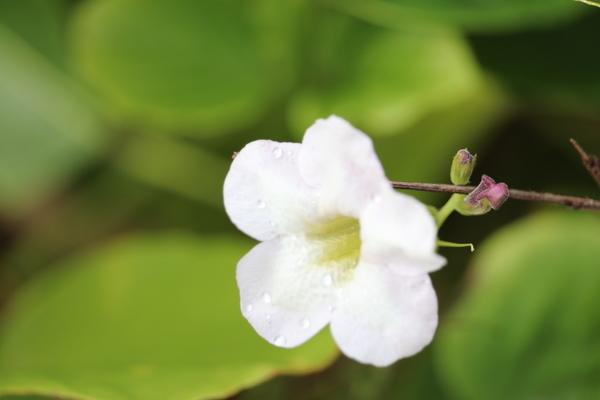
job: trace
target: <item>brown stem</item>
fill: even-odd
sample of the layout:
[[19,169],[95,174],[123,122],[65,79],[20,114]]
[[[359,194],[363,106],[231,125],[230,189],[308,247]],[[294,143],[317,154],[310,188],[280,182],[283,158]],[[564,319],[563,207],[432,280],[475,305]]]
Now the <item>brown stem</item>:
[[[515,189],[509,189],[510,198],[527,201],[543,202],[562,205],[577,209],[600,211],[600,201],[589,198],[561,195],[550,193],[538,192]],[[393,187],[397,189],[406,189],[422,191],[467,194],[474,190],[475,186],[462,186],[447,184],[408,182],[391,181]]]
[[578,142],[571,138],[570,142],[575,149],[579,154],[581,158],[583,165],[595,181],[600,187],[600,161],[597,156],[587,153],[578,143]]

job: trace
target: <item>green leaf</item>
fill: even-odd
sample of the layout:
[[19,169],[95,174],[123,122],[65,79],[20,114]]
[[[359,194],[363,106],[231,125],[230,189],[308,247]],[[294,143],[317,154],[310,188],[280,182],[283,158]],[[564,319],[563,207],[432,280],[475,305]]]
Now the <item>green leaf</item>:
[[138,126],[180,131],[203,136],[214,135],[246,126],[257,121],[282,93],[288,91],[293,79],[293,68],[296,3],[262,0],[250,2],[239,0],[164,0],[147,3],[137,1],[104,0],[87,2],[75,16],[75,25],[72,32],[74,55],[83,75],[103,95],[107,105],[117,118]]
[[572,212],[546,213],[529,218],[500,230],[482,246],[475,259],[469,289],[446,319],[435,342],[440,372],[447,386],[457,399],[469,399],[598,398],[600,394],[600,312],[598,306],[600,302],[600,219],[597,215]]
[[449,32],[445,34],[419,35],[392,32],[362,27],[351,27],[333,47],[339,61],[335,60],[328,67],[327,80],[319,81],[297,96],[291,107],[290,120],[295,131],[301,132],[318,117],[335,113],[347,118],[364,129],[372,135],[387,136],[395,134],[410,127],[431,113],[457,104],[482,86],[482,78],[468,48],[462,38]]
[[0,330],[0,394],[31,393],[74,398],[143,399],[192,399],[222,397],[265,380],[279,373],[305,373],[326,366],[338,353],[327,331],[298,349],[290,350],[276,348],[259,337],[241,315],[235,279],[235,263],[249,248],[248,243],[225,239],[209,239],[182,233],[140,235],[122,239],[56,266],[24,287],[13,300]]
[[12,30],[24,39],[32,46],[55,64],[55,65],[64,66],[65,46],[63,31],[63,26],[66,13],[66,0],[22,0],[18,1],[6,0],[0,0],[0,22]]
[[62,184],[74,170],[98,154],[107,140],[104,129],[86,98],[75,84],[44,57],[20,37],[4,26],[0,24],[0,102],[0,207],[12,213],[27,209]]
[[571,0],[484,0],[372,0],[368,1],[354,0],[327,0],[327,4],[362,19],[385,26],[402,29],[435,29],[435,24],[447,24],[471,31],[488,31],[513,30],[525,27],[536,27],[552,25],[571,18],[585,11],[582,7]]

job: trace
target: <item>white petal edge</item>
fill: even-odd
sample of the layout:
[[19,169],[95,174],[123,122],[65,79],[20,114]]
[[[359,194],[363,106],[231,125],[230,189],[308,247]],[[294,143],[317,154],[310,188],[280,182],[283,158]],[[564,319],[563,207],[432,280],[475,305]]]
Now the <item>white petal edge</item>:
[[297,159],[301,144],[294,143],[282,143],[266,140],[257,140],[246,145],[236,156],[225,179],[223,191],[225,209],[231,220],[241,231],[257,240],[267,240],[283,233],[298,232],[303,230],[305,221],[312,219],[316,209],[316,199],[313,191],[306,184],[299,173]]
[[434,220],[424,204],[412,197],[394,191],[390,189],[378,197],[367,206],[361,215],[360,222],[362,249],[362,260],[377,264],[405,264],[409,262],[423,272],[432,272],[441,268],[446,262],[445,258],[435,253],[437,236],[437,228]]
[[343,353],[347,356],[360,362],[382,367],[388,366],[400,359],[416,354],[431,342],[438,324],[437,307],[437,299],[428,274],[415,275],[412,270],[405,276],[384,266],[364,264],[359,264],[353,280],[343,289],[331,323],[332,335]]
[[326,119],[319,119],[306,131],[298,157],[300,173],[307,183],[319,190],[321,211],[325,213],[337,212],[344,215],[357,217],[362,209],[376,196],[383,190],[390,187],[390,182],[386,179],[383,169],[375,152],[371,139],[365,134],[351,125],[345,120],[336,116],[331,116]]
[[323,284],[323,278],[328,270],[311,264],[311,246],[317,245],[305,241],[299,236],[288,236],[274,239],[258,244],[239,261],[237,269],[237,281],[240,292],[240,301],[242,313],[259,335],[276,346],[288,348],[298,346],[313,336],[330,322],[331,314],[337,297],[333,286]]

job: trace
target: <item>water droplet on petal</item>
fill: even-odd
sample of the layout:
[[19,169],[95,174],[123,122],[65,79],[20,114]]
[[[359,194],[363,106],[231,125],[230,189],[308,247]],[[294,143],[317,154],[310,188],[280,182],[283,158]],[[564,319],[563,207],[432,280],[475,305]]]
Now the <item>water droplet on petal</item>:
[[336,308],[335,307],[334,305],[330,305],[328,308],[328,309],[330,313],[334,312]]
[[252,304],[248,304],[245,309],[248,314],[252,312],[253,308],[253,305]]
[[311,324],[309,319],[308,318],[304,318],[303,320],[302,318],[301,324],[304,329],[308,329],[309,328]]
[[264,294],[263,292],[262,298],[263,302],[268,304],[271,303],[271,297],[269,293],[265,292]]
[[257,203],[257,207],[260,209],[264,209],[266,207],[266,203],[262,200],[259,200]]
[[266,314],[265,318],[267,322],[271,323],[270,322],[271,320],[271,316],[270,314]]
[[286,344],[286,340],[284,336],[279,335],[274,338],[274,344],[277,346],[283,346]]
[[371,194],[370,199],[371,201],[375,203],[380,201],[381,199],[381,195],[377,194]]
[[323,285],[327,286],[331,286],[333,283],[333,279],[332,275],[328,273],[329,274],[324,275],[322,279],[322,281]]
[[275,147],[272,151],[274,158],[278,159],[282,157],[283,153],[282,149],[279,147]]
[[291,150],[287,150],[286,152],[287,156],[292,156],[293,154]]

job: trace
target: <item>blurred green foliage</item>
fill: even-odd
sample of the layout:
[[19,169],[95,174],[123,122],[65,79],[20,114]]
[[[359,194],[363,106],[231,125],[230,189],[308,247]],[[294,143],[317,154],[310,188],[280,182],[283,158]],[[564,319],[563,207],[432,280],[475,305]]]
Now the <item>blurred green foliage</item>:
[[531,0],[527,1],[513,0],[461,0],[457,1],[437,0],[370,0],[366,1],[352,0],[348,1],[336,0],[328,0],[334,7],[345,10],[359,18],[392,27],[399,28],[409,26],[416,29],[425,26],[429,29],[436,25],[450,25],[459,27],[467,32],[499,32],[518,29],[525,27],[540,27],[556,24],[569,19],[583,12],[584,8],[572,2],[559,0]]
[[199,237],[190,234],[161,232],[118,239],[85,255],[74,258],[40,276],[17,295],[5,321],[5,328],[0,336],[0,392],[20,393],[34,387],[39,391],[67,397],[126,399],[170,398],[187,399],[222,396],[265,379],[275,372],[302,372],[327,362],[338,354],[329,336],[323,335],[300,348],[288,351],[271,346],[256,334],[240,316],[234,273],[236,261],[248,250],[248,243],[240,240]]
[[600,338],[600,311],[597,307],[600,301],[600,217],[567,213],[535,215],[497,232],[482,248],[474,259],[467,291],[448,317],[435,346],[439,353],[440,371],[446,384],[456,398],[467,399],[545,398],[552,399],[582,398],[589,399],[600,397]]
[[294,19],[298,11],[293,3],[263,0],[250,3],[236,0],[210,1],[181,0],[173,2],[160,1],[148,3],[115,1],[91,1],[79,8],[72,28],[73,54],[82,73],[99,92],[106,96],[107,106],[118,116],[136,125],[151,129],[187,131],[199,135],[208,136],[243,128],[257,121],[271,104],[288,89],[292,82],[294,67]]
[[[600,396],[600,315],[596,309],[600,289],[600,226],[597,216],[573,211],[547,214],[540,205],[509,202],[499,212],[476,219],[451,217],[440,234],[443,239],[476,242],[475,257],[458,250],[444,250],[449,266],[432,276],[440,299],[442,324],[431,348],[388,369],[376,369],[338,358],[327,332],[292,352],[273,348],[256,335],[240,314],[234,276],[237,259],[252,246],[231,225],[222,209],[222,184],[232,153],[254,138],[295,141],[314,120],[336,112],[371,135],[390,179],[447,182],[450,159],[458,148],[469,146],[479,157],[478,171],[515,186],[599,197],[566,139],[575,136],[592,152],[600,153],[600,10],[569,0],[367,0],[254,0],[155,0],[0,0],[0,397],[5,398],[192,399],[235,395],[241,399],[334,399],[397,398],[420,399],[517,398],[591,399]],[[439,205],[445,196],[413,193],[422,199]],[[314,372],[305,376],[272,376]]]
[[[64,182],[65,176],[83,165],[100,152],[110,137],[94,110],[87,105],[83,93],[76,87],[76,83],[50,60],[25,41],[25,36],[20,36],[4,25],[0,25],[0,51],[3,55],[0,60],[0,144],[0,206],[11,211],[33,206],[35,199]],[[56,39],[56,21],[41,12],[36,16],[44,25],[34,33],[28,25],[22,27],[31,39],[41,38],[45,41],[39,48],[57,58],[58,47],[53,43]],[[26,22],[24,18],[13,23]],[[3,7],[7,8],[6,1]]]

